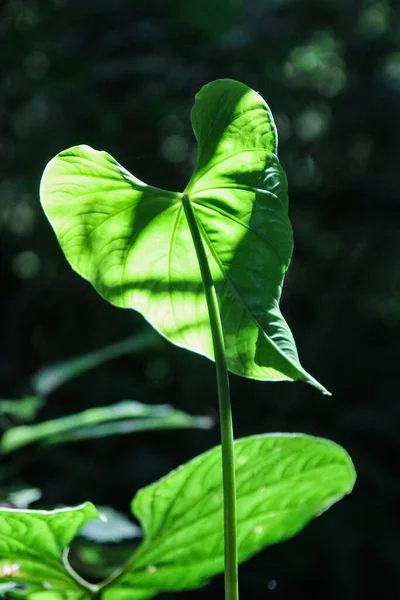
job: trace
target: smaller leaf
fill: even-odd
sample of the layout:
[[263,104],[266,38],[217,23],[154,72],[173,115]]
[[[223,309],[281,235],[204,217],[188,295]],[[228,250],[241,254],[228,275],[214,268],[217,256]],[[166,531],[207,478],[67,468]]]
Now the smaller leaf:
[[65,569],[62,558],[63,551],[84,525],[98,517],[97,509],[90,503],[85,503],[80,506],[50,511],[9,509],[0,508],[0,575],[2,582],[6,583],[10,582],[27,585],[30,599],[38,597],[48,600],[55,598],[69,598],[73,600],[83,600],[84,594],[84,589]]
[[38,395],[45,396],[49,395],[59,387],[76,377],[111,360],[127,354],[135,354],[152,347],[160,343],[158,336],[152,331],[146,331],[146,332],[135,335],[95,351],[75,357],[50,365],[39,370],[32,378],[31,382],[33,388]]
[[[103,600],[141,600],[152,597],[162,591],[175,591],[200,587],[212,576],[224,570],[224,553],[221,448],[216,447],[176,470],[154,484],[139,491],[132,503],[133,514],[139,519],[146,537],[132,559],[128,571],[103,593]],[[355,472],[350,458],[344,449],[330,441],[305,435],[274,434],[240,439],[235,442],[237,491],[238,547],[239,562],[243,562],[267,546],[291,537],[303,529],[306,524],[351,491],[355,480]]]
[[1,441],[0,450],[4,453],[10,452],[34,442],[42,442],[46,444],[54,444],[135,432],[169,428],[195,428],[206,429],[212,426],[212,420],[207,417],[189,415],[168,405],[161,405],[149,406],[130,399],[113,405],[88,409],[82,412],[29,426],[20,426],[12,428],[5,433]]

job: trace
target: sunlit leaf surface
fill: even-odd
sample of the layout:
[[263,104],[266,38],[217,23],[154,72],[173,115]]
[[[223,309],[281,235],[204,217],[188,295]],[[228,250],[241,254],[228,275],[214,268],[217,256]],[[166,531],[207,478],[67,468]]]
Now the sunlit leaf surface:
[[42,597],[43,600],[62,599],[80,600],[89,597],[84,595],[82,588],[70,575],[65,569],[62,559],[62,553],[83,526],[98,516],[96,509],[91,503],[86,503],[76,507],[51,511],[20,510],[0,508],[0,581],[6,583],[10,582],[27,585],[30,599],[37,600]]
[[[223,571],[223,518],[221,448],[216,447],[174,471],[159,481],[139,491],[132,503],[132,511],[139,521],[144,533],[144,540],[130,560],[125,572],[101,593],[102,600],[136,600],[153,597],[160,592],[189,589],[201,586],[211,577]],[[275,434],[239,439],[235,443],[237,490],[239,562],[244,561],[267,546],[284,540],[296,534],[313,518],[318,516],[352,489],[356,474],[348,454],[339,446],[326,440],[298,434],[294,435]],[[90,587],[81,586],[63,566],[62,553],[83,526],[99,516],[93,505],[87,503],[78,507],[52,511],[36,511],[8,509],[0,509],[0,571],[3,583],[15,582],[28,584],[30,600],[59,598],[87,598]]]
[[[223,571],[223,517],[221,449],[217,447],[198,457],[137,494],[132,504],[132,510],[144,529],[145,539],[136,554],[127,573],[104,593],[104,600],[136,600],[153,597],[159,592],[194,588],[203,584],[212,576]],[[313,518],[319,515],[352,490],[355,478],[355,472],[349,455],[339,446],[329,441],[304,435],[287,435],[277,434],[244,438],[235,442],[238,522],[238,544],[239,562],[244,561],[267,546],[284,540],[296,534]]]
[[[327,392],[300,365],[293,336],[279,309],[279,303],[285,272],[289,264],[293,246],[291,225],[288,216],[287,181],[277,156],[277,133],[270,110],[260,95],[241,83],[231,80],[218,80],[203,87],[197,95],[191,116],[193,127],[198,143],[198,160],[192,177],[184,192],[191,202],[201,231],[220,304],[229,369],[238,375],[264,380],[304,380]],[[42,204],[66,256],[74,269],[91,283],[102,296],[115,305],[137,310],[160,332],[173,343],[212,358],[213,352],[207,309],[197,258],[182,206],[182,193],[166,191],[143,183],[131,174],[106,152],[99,152],[87,146],[77,146],[60,153],[46,167],[41,184]]]

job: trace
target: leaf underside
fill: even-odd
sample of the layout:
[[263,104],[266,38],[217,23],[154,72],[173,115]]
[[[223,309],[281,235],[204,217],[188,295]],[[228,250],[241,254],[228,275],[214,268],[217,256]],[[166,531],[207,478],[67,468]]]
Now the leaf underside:
[[[163,592],[197,588],[205,583],[209,578],[223,571],[223,517],[221,447],[216,447],[174,471],[159,481],[139,491],[132,503],[132,511],[144,530],[144,540],[132,558],[125,573],[101,593],[102,600],[143,600]],[[356,476],[350,457],[341,447],[329,441],[304,435],[273,434],[240,439],[235,442],[237,493],[239,562],[243,562],[262,549],[295,535],[311,520],[351,491]],[[86,599],[90,594],[79,586],[62,567],[61,554],[83,525],[97,517],[97,511],[90,503],[75,508],[48,512],[0,509],[0,570],[2,583],[15,582],[29,584],[29,600]]]
[[[236,374],[262,380],[305,380],[326,394],[325,389],[301,367],[292,334],[280,311],[279,304],[284,276],[289,264],[293,247],[292,231],[288,215],[287,181],[277,155],[277,135],[271,112],[261,96],[243,84],[232,80],[218,80],[203,87],[197,95],[191,115],[192,124],[198,144],[198,160],[193,174],[183,193],[189,198],[200,229],[217,292],[223,327],[229,370]],[[213,350],[206,302],[197,258],[182,205],[182,193],[167,191],[145,184],[131,174],[106,152],[97,151],[87,146],[77,146],[60,153],[46,167],[41,184],[41,202],[70,265],[92,284],[101,295],[114,305],[138,310],[162,335],[175,344],[213,359]]]

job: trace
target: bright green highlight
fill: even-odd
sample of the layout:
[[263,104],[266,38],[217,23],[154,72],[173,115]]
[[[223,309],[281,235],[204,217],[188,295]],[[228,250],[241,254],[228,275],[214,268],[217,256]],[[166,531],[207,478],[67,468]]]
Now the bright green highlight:
[[[220,446],[200,456],[158,482],[140,491],[132,503],[132,510],[145,531],[145,540],[133,558],[129,570],[104,597],[104,600],[133,600],[153,597],[157,592],[190,589],[202,585],[213,575],[223,572],[224,564],[222,478]],[[350,458],[342,448],[329,441],[302,435],[265,435],[241,439],[235,442],[238,530],[238,550],[239,562],[243,562],[267,546],[286,539],[296,534],[313,518],[328,508],[352,489],[356,477]]]
[[[292,232],[288,214],[287,181],[277,155],[277,134],[270,110],[260,95],[241,83],[231,80],[218,80],[203,87],[197,95],[191,115],[192,124],[198,143],[198,158],[196,167],[184,194],[188,197],[200,228],[217,294],[223,329],[228,368],[236,374],[262,380],[304,380],[326,393],[325,389],[301,367],[292,334],[278,307],[285,273],[288,267],[293,247]],[[143,183],[131,174],[106,152],[99,152],[87,146],[77,146],[60,153],[46,167],[41,184],[42,204],[66,256],[74,269],[89,281],[104,298],[116,305],[137,310],[163,335],[173,343],[209,357],[214,358],[207,306],[197,257],[182,204],[182,194],[159,189]]]
[[131,400],[127,400],[109,406],[92,408],[75,414],[31,425],[26,425],[14,427],[5,432],[0,442],[0,453],[8,453],[35,442],[41,442],[48,445],[116,435],[170,428],[193,428],[208,429],[213,425],[212,421],[209,417],[192,416],[169,405],[147,405]]
[[[100,587],[101,591],[96,597],[105,600],[144,600],[164,591],[191,589],[201,586],[212,576],[222,572],[224,566],[221,449],[219,445],[179,468],[154,484],[139,491],[132,503],[132,511],[142,525],[145,536],[143,542],[124,568]],[[239,561],[243,562],[267,546],[284,540],[296,534],[313,518],[319,515],[351,490],[355,480],[355,472],[350,457],[341,447],[327,440],[299,434],[293,435],[274,434],[240,439],[235,442],[238,524],[238,545]],[[4,583],[16,580],[27,583],[32,591],[44,590],[44,581],[51,585],[49,593],[64,593],[73,599],[94,597],[98,587],[76,581],[62,568],[61,553],[83,525],[98,516],[91,503],[76,508],[48,512],[0,509],[0,564]],[[4,566],[19,565],[19,574],[4,575]],[[43,600],[51,600],[49,596],[43,596]]]
[[[70,543],[83,526],[98,517],[97,509],[89,502],[76,507],[51,511],[20,510],[0,508],[0,581],[21,583],[29,585],[29,600],[52,600],[54,594],[63,592],[62,598],[69,598],[73,600],[81,600],[83,591],[82,584],[73,577],[65,568],[62,557],[63,551]],[[86,583],[88,590],[92,589],[90,585]]]

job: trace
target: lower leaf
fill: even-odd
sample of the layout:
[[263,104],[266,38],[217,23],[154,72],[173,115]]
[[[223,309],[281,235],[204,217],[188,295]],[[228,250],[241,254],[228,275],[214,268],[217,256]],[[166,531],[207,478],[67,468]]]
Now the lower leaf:
[[[140,521],[145,533],[145,540],[131,560],[129,569],[102,593],[104,600],[138,600],[150,598],[163,591],[173,591],[196,588],[202,585],[212,576],[222,572],[224,567],[223,507],[221,457],[221,447],[216,447],[176,470],[156,483],[139,491],[132,503],[132,512]],[[237,490],[238,538],[239,563],[244,561],[267,546],[287,539],[299,532],[311,519],[320,514],[352,490],[355,479],[355,471],[350,458],[344,449],[330,441],[305,435],[274,434],[239,439],[235,443]]]
[[50,600],[63,598],[73,600],[82,600],[90,595],[66,570],[63,563],[62,554],[64,550],[83,526],[98,516],[97,509],[90,503],[86,503],[76,507],[51,511],[8,509],[4,508],[0,509],[0,581],[5,583],[10,582],[27,585],[28,591],[28,598],[38,600],[43,597]]

